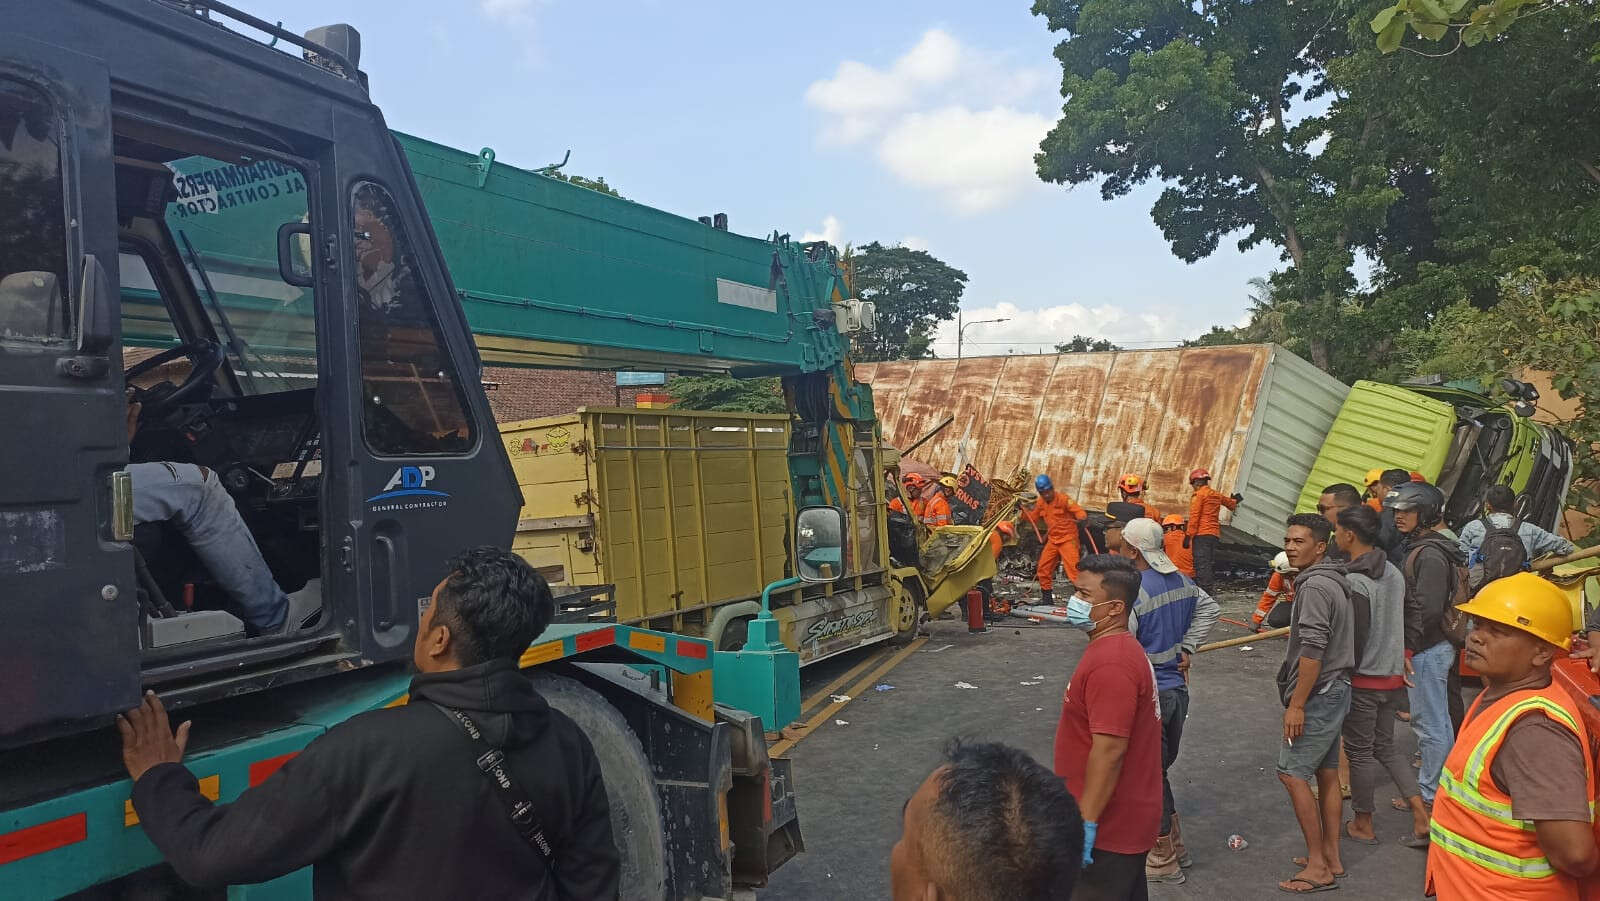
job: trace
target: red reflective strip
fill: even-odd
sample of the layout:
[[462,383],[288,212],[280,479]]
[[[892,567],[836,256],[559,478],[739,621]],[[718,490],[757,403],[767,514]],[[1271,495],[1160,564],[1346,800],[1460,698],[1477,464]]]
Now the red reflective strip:
[[248,771],[249,785],[253,787],[263,782],[300,752],[296,751],[274,757],[264,759],[251,763]]
[[86,813],[79,813],[70,816],[0,835],[0,866],[22,859],[85,840],[87,834]]
[[708,655],[708,643],[682,639],[677,639],[676,648],[678,654],[683,657],[705,660]]
[[610,645],[615,643],[615,631],[612,627],[577,635],[575,641],[576,651],[581,653],[593,649]]

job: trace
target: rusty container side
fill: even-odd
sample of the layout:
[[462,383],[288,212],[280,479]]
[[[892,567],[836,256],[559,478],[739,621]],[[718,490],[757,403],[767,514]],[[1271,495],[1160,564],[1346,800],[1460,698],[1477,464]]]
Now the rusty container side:
[[960,360],[956,366],[950,392],[949,414],[954,416],[954,422],[939,436],[940,456],[929,460],[942,468],[955,470],[960,446],[963,437],[968,441],[967,448],[972,460],[977,459],[977,451],[984,443],[984,435],[995,388],[1001,376],[1005,361],[1005,357],[976,357]]
[[[935,426],[947,416],[954,399],[951,388],[956,371],[955,361],[921,360],[912,363],[900,405],[901,420],[897,427],[902,447],[909,445]],[[952,424],[912,453],[913,458],[942,469],[952,464],[956,440],[949,435],[960,426],[957,422]]]
[[885,440],[897,447],[904,448],[912,439],[901,437],[890,439],[890,435],[900,436],[910,429],[902,428],[905,422],[904,405],[906,391],[912,368],[910,361],[863,364],[856,364],[854,369],[857,380],[871,385],[874,410]]
[[1075,500],[1082,503],[1081,492],[1089,443],[1096,430],[1108,371],[1115,355],[1110,353],[1060,354],[1046,386],[1027,466],[1034,474],[1045,473]]
[[1045,398],[1042,388],[1047,385],[1056,363],[1056,356],[1008,356],[994,389],[976,465],[981,471],[994,477],[1009,479],[1019,467],[1025,466],[1032,448],[1036,427]]
[[1164,391],[1165,418],[1148,478],[1159,487],[1164,497],[1178,492],[1182,502],[1174,505],[1174,512],[1187,514],[1188,472],[1195,468],[1207,468],[1212,474],[1212,488],[1230,494],[1240,487],[1236,482],[1263,369],[1270,352],[1265,345],[1246,345],[1180,351],[1180,364]]
[[1082,440],[1087,442],[1083,477],[1076,489],[1080,503],[1098,509],[1119,498],[1115,485],[1123,474],[1136,474],[1147,480],[1147,500],[1165,512],[1187,505],[1188,491],[1186,485],[1156,476],[1154,471],[1164,468],[1158,454],[1163,427],[1169,419],[1174,398],[1170,389],[1185,355],[1153,350],[1115,353],[1104,389],[1097,419]]

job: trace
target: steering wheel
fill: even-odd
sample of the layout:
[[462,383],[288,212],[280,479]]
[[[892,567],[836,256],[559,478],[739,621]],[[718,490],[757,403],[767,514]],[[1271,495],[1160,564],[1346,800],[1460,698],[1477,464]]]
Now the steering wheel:
[[213,384],[213,377],[227,357],[221,343],[209,340],[198,340],[178,345],[144,360],[125,370],[125,383],[181,357],[187,357],[192,365],[189,373],[180,386],[171,389],[171,382],[163,382],[153,388],[145,389],[130,386],[135,400],[143,405],[142,416],[159,417],[175,406]]

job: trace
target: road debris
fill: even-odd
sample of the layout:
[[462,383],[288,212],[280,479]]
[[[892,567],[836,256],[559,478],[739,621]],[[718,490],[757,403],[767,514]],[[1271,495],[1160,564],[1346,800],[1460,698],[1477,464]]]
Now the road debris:
[[880,692],[891,691],[895,689],[894,685],[887,683],[880,683],[874,686],[874,690]]
[[846,703],[852,700],[851,696],[842,694],[830,695],[831,700],[836,703]]
[[1037,685],[1042,684],[1042,680],[1040,681],[1023,681],[1019,682],[1019,685],[1026,686],[1033,686]]
[[849,722],[841,719],[835,719],[835,726],[845,726],[849,725]]
[[974,690],[978,688],[978,686],[962,681],[958,681],[953,684],[955,688],[969,690]]

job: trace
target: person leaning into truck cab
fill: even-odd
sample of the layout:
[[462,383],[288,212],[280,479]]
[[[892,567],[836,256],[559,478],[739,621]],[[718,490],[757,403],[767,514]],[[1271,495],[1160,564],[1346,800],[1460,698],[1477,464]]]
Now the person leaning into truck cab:
[[1053,604],[1054,575],[1058,566],[1066,572],[1069,581],[1076,583],[1080,555],[1078,529],[1078,523],[1087,518],[1087,512],[1064,493],[1055,490],[1051,479],[1046,473],[1035,476],[1035,487],[1039,497],[1036,501],[1023,503],[1022,515],[1032,523],[1037,524],[1042,521],[1047,528],[1036,571],[1043,605]]
[[[124,466],[132,481],[134,523],[169,522],[177,529],[255,635],[288,634],[315,624],[322,609],[320,591],[313,586],[289,596],[276,582],[255,541],[219,476],[209,468],[189,463],[143,462]],[[142,405],[130,395],[126,415],[127,438],[131,446],[137,434]]]
[[1220,511],[1224,506],[1233,511],[1243,499],[1241,495],[1225,496],[1210,487],[1211,475],[1206,468],[1197,468],[1190,473],[1189,481],[1194,491],[1191,501],[1187,529],[1192,541],[1197,584],[1209,592],[1215,584],[1215,554],[1221,535]]
[[1019,749],[996,743],[965,742],[957,738],[946,747],[943,761],[922,783],[902,808],[902,834],[892,849],[890,863],[892,901],[1068,901],[1073,898],[1082,856],[1083,825],[1076,802],[1060,778]]
[[935,484],[932,494],[927,498],[922,515],[922,521],[927,527],[932,528],[951,525],[953,521],[951,508],[948,496],[956,490],[957,482],[953,476],[946,475],[941,477]]
[[[925,504],[922,498],[922,494],[927,484],[927,479],[919,473],[905,473],[902,479],[902,488],[906,503],[910,504],[909,515],[920,520],[924,512]],[[907,513],[907,508],[899,496],[891,500],[888,506],[889,512]]]
[[[454,898],[617,899],[621,861],[613,841],[608,801],[595,752],[574,722],[549,706],[518,667],[519,656],[548,626],[555,608],[547,583],[530,565],[508,550],[480,546],[456,557],[419,619],[413,662],[420,672],[411,682],[409,704],[356,715],[316,738],[273,775],[224,806],[202,796],[194,775],[180,763],[191,728],[184,722],[174,734],[159,698],[148,692],[141,707],[118,718],[125,765],[133,781],[132,804],[149,839],[186,882],[203,887],[262,882],[310,865],[317,898]],[[531,815],[514,824],[510,810],[531,802]]]
[[1490,583],[1460,607],[1473,623],[1464,648],[1468,664],[1482,676],[1484,688],[1467,713],[1461,734],[1446,760],[1432,814],[1425,891],[1443,900],[1486,898],[1563,899],[1585,898],[1600,861],[1592,826],[1596,782],[1584,712],[1564,688],[1552,683],[1551,663],[1570,645],[1571,607],[1564,590],[1532,573],[1519,573]]
[[1483,516],[1464,524],[1458,538],[1458,545],[1471,562],[1478,552],[1490,527],[1515,530],[1527,553],[1528,561],[1550,555],[1569,555],[1576,549],[1573,543],[1532,523],[1520,522],[1516,517],[1516,495],[1509,485],[1495,484],[1485,491]]
[[1271,561],[1272,574],[1251,618],[1251,623],[1256,632],[1288,626],[1294,598],[1294,578],[1298,571],[1291,565],[1285,552],[1279,552]]

